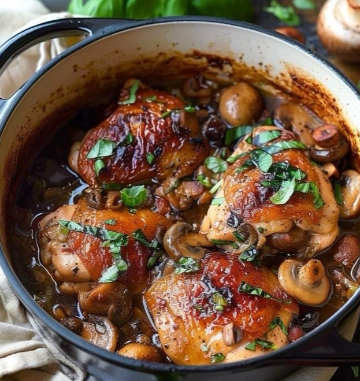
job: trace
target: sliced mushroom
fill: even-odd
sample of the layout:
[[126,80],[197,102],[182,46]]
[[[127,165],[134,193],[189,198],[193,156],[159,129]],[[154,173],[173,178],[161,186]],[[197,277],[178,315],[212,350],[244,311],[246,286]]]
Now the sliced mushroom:
[[82,309],[90,314],[107,315],[112,322],[119,325],[123,323],[130,317],[132,310],[132,296],[130,290],[123,284],[119,282],[113,282],[111,283],[103,283],[98,285],[89,292],[80,291],[78,295],[79,304]]
[[245,82],[241,82],[229,87],[224,90],[221,95],[219,105],[220,116],[228,123],[233,126],[250,124],[257,120],[264,108],[264,101],[259,91],[253,86]]
[[331,287],[330,282],[325,273],[325,269],[320,260],[316,259],[312,259],[305,264],[295,259],[288,259],[281,263],[278,272],[278,278],[281,286],[288,295],[305,304],[315,306],[323,304],[328,299]]
[[83,322],[82,328],[80,334],[82,338],[92,343],[97,346],[101,347],[109,351],[115,351],[117,344],[119,333],[117,327],[107,318],[102,316],[90,315],[88,321]]
[[343,158],[349,151],[349,144],[343,136],[339,133],[338,129],[335,125],[331,124],[325,124],[318,127],[314,130],[312,135],[315,143],[310,149],[310,157],[315,161],[322,164],[327,163],[334,162],[339,160]]
[[360,2],[357,0],[327,0],[319,12],[317,20],[317,32],[320,40],[325,47],[332,55],[337,56],[342,60],[349,61],[355,61],[360,62]]
[[356,261],[360,256],[360,239],[352,234],[345,234],[336,244],[334,247],[334,252],[333,256],[335,261],[347,268],[350,269]]
[[196,259],[200,259],[204,256],[206,249],[201,246],[211,246],[207,240],[205,236],[199,233],[192,233],[190,224],[183,222],[177,222],[169,228],[165,234],[163,242],[164,248],[167,253],[172,260],[177,261],[182,257],[190,257]]
[[189,79],[184,82],[183,89],[185,95],[191,98],[199,98],[211,96],[212,90],[204,81],[203,77],[199,75],[191,77]]
[[274,111],[273,117],[274,123],[277,127],[280,127],[294,132],[301,142],[308,146],[314,145],[314,140],[312,136],[311,130],[315,129],[319,125],[323,124],[321,120],[314,115],[311,111],[302,106],[297,103],[287,102],[289,103],[284,103],[277,107]]
[[226,131],[226,127],[224,123],[221,119],[214,115],[211,115],[203,125],[202,130],[203,133],[207,138],[210,142],[211,145],[217,147],[223,146],[223,140],[225,136]]
[[145,344],[139,343],[129,343],[122,347],[117,353],[122,356],[139,360],[148,361],[159,362],[163,362],[164,358],[159,349],[158,349],[153,346]]
[[92,208],[97,210],[101,210],[105,208],[105,202],[104,197],[100,189],[95,189],[86,194],[86,199],[87,205]]
[[340,187],[342,199],[343,203],[340,206],[340,218],[348,219],[356,216],[360,211],[360,191],[359,193],[360,185],[360,173],[354,170],[350,169],[343,172],[340,179]]
[[293,253],[303,249],[308,239],[307,233],[303,230],[297,227],[293,227],[289,232],[281,233],[276,233],[272,234],[267,237],[266,242],[269,246],[279,251]]
[[226,346],[231,346],[240,342],[243,338],[243,331],[237,327],[232,323],[227,323],[224,327],[222,331],[222,335],[223,341]]

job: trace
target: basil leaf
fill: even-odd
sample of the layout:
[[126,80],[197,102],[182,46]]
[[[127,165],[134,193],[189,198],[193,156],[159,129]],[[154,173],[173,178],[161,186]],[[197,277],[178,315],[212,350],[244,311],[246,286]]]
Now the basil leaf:
[[220,181],[219,181],[211,188],[209,192],[212,194],[213,194],[222,186],[223,182],[221,179]]
[[224,144],[227,145],[252,132],[254,127],[246,125],[247,126],[240,126],[227,129],[226,131]]
[[150,165],[154,162],[155,156],[153,153],[149,153],[146,155],[147,161],[149,164]]
[[219,158],[211,156],[205,159],[205,162],[204,162],[208,169],[217,174],[217,173],[221,173],[225,171],[228,167],[228,165],[226,161],[220,158]]
[[283,181],[280,188],[270,199],[272,203],[278,205],[282,205],[286,203],[290,198],[293,194],[295,190],[295,178],[291,178],[293,179],[289,181],[287,180]]
[[261,172],[265,173],[269,170],[273,163],[273,160],[271,155],[264,151],[260,149],[256,149],[250,152],[250,157],[253,163],[258,167]]
[[94,145],[90,150],[87,155],[88,160],[89,159],[96,159],[106,157],[113,155],[114,151],[114,150],[117,145],[116,143],[110,140],[106,139],[98,139]]
[[119,274],[119,270],[117,266],[114,264],[105,271],[102,275],[99,280],[100,283],[109,283],[114,282],[116,281]]
[[129,134],[126,135],[125,140],[125,144],[127,145],[131,144],[134,140],[134,136],[133,135],[129,133]]
[[106,167],[104,162],[102,161],[104,160],[98,159],[96,161],[95,159],[94,167],[95,173],[97,177],[99,176],[101,169],[105,168]]
[[216,197],[212,200],[211,205],[221,205],[224,201],[224,197]]
[[150,242],[145,235],[141,229],[138,229],[132,233],[134,239],[143,245],[143,246],[154,249],[156,251],[160,251],[163,249],[162,248],[158,240],[156,239],[155,239]]
[[295,26],[300,25],[300,19],[299,17],[292,6],[283,6],[276,0],[272,0],[269,7],[264,7],[264,11],[274,15],[276,17],[288,25]]
[[238,289],[240,291],[238,292],[246,293],[250,295],[261,297],[266,299],[270,299],[279,302],[284,302],[284,301],[273,297],[269,294],[263,291],[262,288],[253,286],[243,281],[242,281]]
[[175,274],[188,273],[190,273],[195,272],[200,270],[200,265],[197,261],[190,257],[181,257],[178,262],[177,261],[174,265],[175,269]]
[[260,133],[253,138],[252,144],[258,146],[260,146],[281,136],[281,132],[278,130],[268,130],[270,131],[265,131]]
[[287,149],[308,149],[308,147],[302,143],[296,140],[288,140],[286,141],[280,141],[275,143],[271,145],[266,146],[262,148],[263,150],[272,155]]
[[230,240],[212,239],[210,241],[211,244],[216,245],[222,246],[223,245],[229,245],[236,249],[239,247],[236,243],[236,242]]
[[124,101],[120,101],[117,103],[121,105],[132,104],[136,102],[136,93],[139,87],[140,81],[141,80],[135,80],[130,89],[129,95],[128,99],[122,100]]
[[292,2],[295,7],[302,10],[312,10],[316,9],[316,7],[315,3],[311,0],[293,0]]
[[334,182],[333,185],[334,189],[334,193],[335,199],[338,205],[342,206],[344,203],[341,190],[341,186],[339,182]]
[[252,2],[251,0],[209,0],[190,0],[191,8],[191,14],[208,15],[221,17],[225,17],[233,19],[249,21],[253,21],[254,12]]
[[199,174],[197,177],[197,181],[204,186],[210,188],[212,187],[212,183],[211,182],[204,174]]
[[278,348],[271,342],[266,340],[256,339],[250,343],[244,348],[253,351],[257,350],[256,349],[256,345],[260,346],[263,349],[272,349],[274,350]]
[[212,354],[211,357],[211,363],[216,363],[223,362],[225,360],[225,356],[221,353],[215,353],[217,354]]
[[124,14],[126,0],[86,0],[88,1],[80,0],[72,0],[69,4],[67,9],[69,13],[75,14],[79,14],[87,16],[95,17],[112,18],[125,18],[125,12]]
[[104,224],[113,225],[117,224],[116,223],[116,220],[112,219],[106,219],[108,220],[104,220]]
[[244,236],[239,232],[237,231],[233,231],[233,234],[236,239],[240,242],[245,242],[246,240]]
[[134,186],[129,188],[125,188],[120,191],[122,201],[125,206],[130,207],[132,208],[137,206],[146,200],[147,194],[146,190],[143,184],[139,186]]
[[287,336],[288,336],[288,331],[285,325],[281,319],[280,317],[275,317],[270,324],[270,325],[269,329],[272,330],[276,327],[279,326],[283,333]]
[[224,307],[228,305],[228,304],[224,296],[219,293],[220,292],[215,292],[215,293],[211,295],[211,301],[215,306],[215,310],[218,311],[223,311]]
[[324,206],[325,203],[322,198],[320,194],[320,193],[319,189],[315,183],[311,182],[311,193],[313,194],[314,198],[314,204],[316,209],[318,209]]
[[245,153],[242,153],[238,155],[232,155],[225,160],[229,163],[233,163],[238,159],[245,156],[246,154],[247,156],[247,152],[243,152]]
[[177,178],[175,179],[174,179],[173,183],[166,189],[164,191],[165,194],[168,194],[175,190],[178,186],[180,182],[181,181]]
[[358,378],[359,376],[359,367],[357,366],[351,366],[352,371],[354,376],[354,378]]

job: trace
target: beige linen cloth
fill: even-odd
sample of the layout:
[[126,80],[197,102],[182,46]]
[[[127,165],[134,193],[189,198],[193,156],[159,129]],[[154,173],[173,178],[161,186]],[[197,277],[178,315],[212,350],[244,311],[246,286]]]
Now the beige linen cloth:
[[[1,269],[0,270],[0,380],[5,381],[96,381],[93,377],[88,375],[74,364],[50,342],[45,337],[31,315],[27,313],[11,289]],[[12,63],[0,79],[0,93],[2,97],[9,97],[38,69],[51,58],[66,48],[60,39],[43,43],[26,51]],[[37,0],[0,0],[0,44],[17,31],[30,25],[52,19],[72,16],[67,13],[51,13]],[[281,381],[329,381],[337,368],[302,368]],[[353,324],[347,324],[344,334],[347,338],[352,339],[354,333],[357,319],[353,319]]]

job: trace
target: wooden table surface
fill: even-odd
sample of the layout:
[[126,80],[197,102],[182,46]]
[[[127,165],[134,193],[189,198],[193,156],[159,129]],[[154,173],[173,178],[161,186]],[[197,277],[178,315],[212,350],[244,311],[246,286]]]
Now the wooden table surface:
[[[337,58],[331,56],[321,44],[316,33],[316,21],[318,13],[325,2],[325,0],[312,0],[316,5],[316,9],[312,11],[297,11],[301,18],[301,24],[298,28],[306,38],[305,44],[310,47],[330,61],[333,64],[346,76],[357,85],[360,84],[360,63],[349,63],[343,62]],[[264,6],[268,5],[271,1],[267,0],[257,0],[253,2],[256,9],[256,17],[254,22],[267,28],[273,29],[284,24],[271,15],[263,11]],[[355,378],[353,371],[349,365],[346,365],[339,368],[330,381],[353,381],[360,380],[360,377]],[[354,337],[354,342],[360,342],[360,323]],[[288,5],[292,4],[292,1],[283,0],[280,4]],[[316,380],[303,380],[306,381],[318,381]],[[359,371],[360,369],[360,360],[359,362]],[[359,353],[359,360],[360,358],[360,351]]]

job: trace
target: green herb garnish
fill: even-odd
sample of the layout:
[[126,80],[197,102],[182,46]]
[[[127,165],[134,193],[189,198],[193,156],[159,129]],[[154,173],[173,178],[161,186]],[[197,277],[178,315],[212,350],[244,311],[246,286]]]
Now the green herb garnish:
[[265,131],[258,134],[253,138],[252,143],[253,145],[260,146],[281,136],[281,132],[278,130],[268,130],[270,131]]
[[144,246],[150,248],[154,249],[156,251],[161,251],[162,249],[160,242],[156,239],[154,239],[151,241],[149,241],[141,229],[136,229],[132,234],[133,238]]
[[256,339],[255,340],[249,343],[245,348],[252,351],[255,351],[257,345],[261,347],[263,349],[271,349],[275,350],[278,348],[271,342],[266,340]]
[[217,173],[221,173],[225,171],[228,167],[228,163],[224,160],[223,159],[212,156],[205,158],[205,162],[204,162],[208,169],[217,174]]
[[272,155],[287,149],[304,149],[304,150],[308,149],[308,147],[299,141],[295,140],[287,140],[285,141],[280,141],[267,146],[262,147],[263,150]]
[[224,145],[228,145],[242,137],[252,132],[254,128],[255,127],[247,125],[245,126],[240,126],[227,129],[226,132]]
[[259,252],[255,246],[253,245],[246,250],[240,254],[238,259],[241,261],[254,262],[257,260],[257,255],[258,257]]
[[88,159],[96,159],[106,157],[113,155],[114,151],[114,150],[117,145],[116,143],[110,140],[106,139],[98,139],[88,153],[87,156]]
[[116,220],[112,219],[106,219],[108,220],[104,220],[104,224],[110,225],[114,225],[116,224]]
[[178,186],[180,182],[180,180],[179,179],[175,179],[171,185],[166,189],[164,191],[165,194],[168,194],[175,190]]
[[96,176],[98,177],[100,173],[101,169],[105,168],[106,166],[103,160],[101,159],[96,159],[94,163],[94,168]]
[[344,203],[341,190],[341,186],[339,182],[334,182],[333,185],[334,189],[334,193],[335,199],[338,205],[342,206]]
[[212,183],[211,182],[204,174],[199,174],[197,177],[197,181],[204,186],[208,188],[211,188],[212,187]]
[[283,181],[280,188],[270,199],[272,203],[278,205],[282,205],[286,203],[290,198],[293,194],[295,189],[295,178],[292,178],[292,179],[288,181],[288,180]]
[[270,324],[270,325],[269,329],[272,330],[276,327],[279,326],[283,333],[287,336],[288,336],[288,331],[285,325],[281,319],[280,317],[275,317]]
[[221,353],[215,353],[217,354],[212,354],[211,357],[211,363],[216,363],[223,362],[225,360],[225,356]]
[[150,165],[154,162],[155,156],[153,153],[148,153],[146,156],[147,161],[149,164]]
[[354,378],[358,378],[359,376],[359,367],[357,366],[351,366],[352,371],[354,376]]
[[128,207],[133,208],[139,205],[144,201],[145,201],[147,197],[147,193],[144,185],[138,185],[140,186],[135,186],[128,188],[124,188],[120,191],[121,197],[121,199],[124,205]]
[[211,205],[221,205],[224,201],[224,197],[217,197],[213,198],[213,199],[211,203]]
[[240,292],[255,296],[261,297],[266,299],[270,299],[279,302],[284,302],[284,300],[279,299],[275,298],[269,294],[265,292],[264,292],[262,288],[253,286],[243,281],[242,281],[238,289],[239,291]]
[[222,185],[223,181],[221,180],[219,181],[211,188],[209,192],[212,194],[214,194]]
[[296,14],[295,9],[291,6],[283,6],[277,1],[279,0],[272,0],[270,4],[270,6],[264,8],[265,11],[273,15],[288,25],[295,26],[300,25],[300,19],[298,15]]
[[239,247],[236,243],[236,242],[230,240],[212,239],[210,241],[211,244],[216,245],[222,246],[225,245],[229,245],[236,249]]
[[130,89],[129,96],[128,98],[122,101],[118,102],[118,104],[126,105],[127,104],[131,104],[135,103],[136,99],[136,93],[139,87],[140,81],[141,80],[135,80]]
[[265,173],[269,170],[273,163],[273,161],[272,156],[268,153],[261,149],[256,149],[252,151],[251,150],[250,155],[251,161],[258,167],[261,172]]
[[295,7],[302,10],[312,10],[316,9],[316,7],[315,3],[311,0],[293,0],[292,2]]
[[175,269],[175,274],[188,273],[190,273],[195,272],[200,270],[200,265],[197,261],[190,257],[181,257],[178,262],[177,261],[174,265]]
[[214,307],[216,311],[223,311],[224,307],[226,307],[228,304],[226,300],[223,295],[222,296],[219,292],[215,292],[215,293],[211,295],[211,300],[215,307]]

